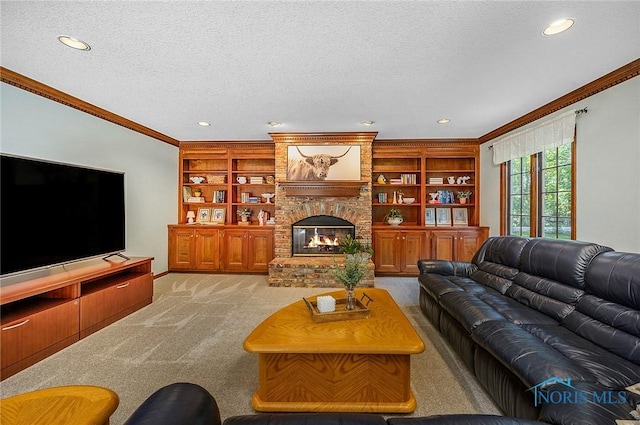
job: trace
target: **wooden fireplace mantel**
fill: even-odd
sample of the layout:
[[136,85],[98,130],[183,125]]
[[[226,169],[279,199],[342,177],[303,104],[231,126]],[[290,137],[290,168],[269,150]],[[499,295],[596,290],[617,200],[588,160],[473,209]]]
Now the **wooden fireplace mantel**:
[[322,197],[358,197],[362,187],[369,183],[366,181],[339,181],[296,181],[280,182],[279,185],[285,192],[287,196]]

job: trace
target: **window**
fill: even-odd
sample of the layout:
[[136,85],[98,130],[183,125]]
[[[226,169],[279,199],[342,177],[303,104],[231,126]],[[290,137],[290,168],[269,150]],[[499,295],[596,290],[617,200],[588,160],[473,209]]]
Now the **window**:
[[523,157],[508,162],[509,173],[510,177],[509,198],[510,225],[508,234],[520,236],[530,236],[531,210],[531,157]]
[[519,236],[538,236],[559,239],[575,239],[574,164],[574,142],[539,153],[509,161],[504,164],[506,175],[506,212],[503,224],[504,234]]

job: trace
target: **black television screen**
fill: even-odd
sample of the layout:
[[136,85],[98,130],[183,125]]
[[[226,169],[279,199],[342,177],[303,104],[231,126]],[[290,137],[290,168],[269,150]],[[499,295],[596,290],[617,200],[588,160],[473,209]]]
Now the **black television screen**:
[[1,185],[0,200],[0,276],[77,260],[120,252],[125,250],[125,215],[124,174],[121,173],[18,157],[2,154],[0,160]]

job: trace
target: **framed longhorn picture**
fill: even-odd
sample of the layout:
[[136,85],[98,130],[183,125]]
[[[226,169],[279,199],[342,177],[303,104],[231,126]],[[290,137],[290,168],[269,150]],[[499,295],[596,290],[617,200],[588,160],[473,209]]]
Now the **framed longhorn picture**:
[[360,167],[361,163],[360,158],[361,153],[359,145],[297,145],[288,147],[288,152],[287,181],[325,181],[330,180],[353,181],[359,181],[361,177],[360,172]]

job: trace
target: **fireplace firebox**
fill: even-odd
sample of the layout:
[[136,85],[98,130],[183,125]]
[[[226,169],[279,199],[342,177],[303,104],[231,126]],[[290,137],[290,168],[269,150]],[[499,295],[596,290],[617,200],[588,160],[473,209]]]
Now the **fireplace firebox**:
[[337,217],[322,215],[308,217],[292,224],[292,256],[322,256],[340,254],[341,250],[340,243],[345,239],[348,234],[355,238],[355,226],[351,222]]

